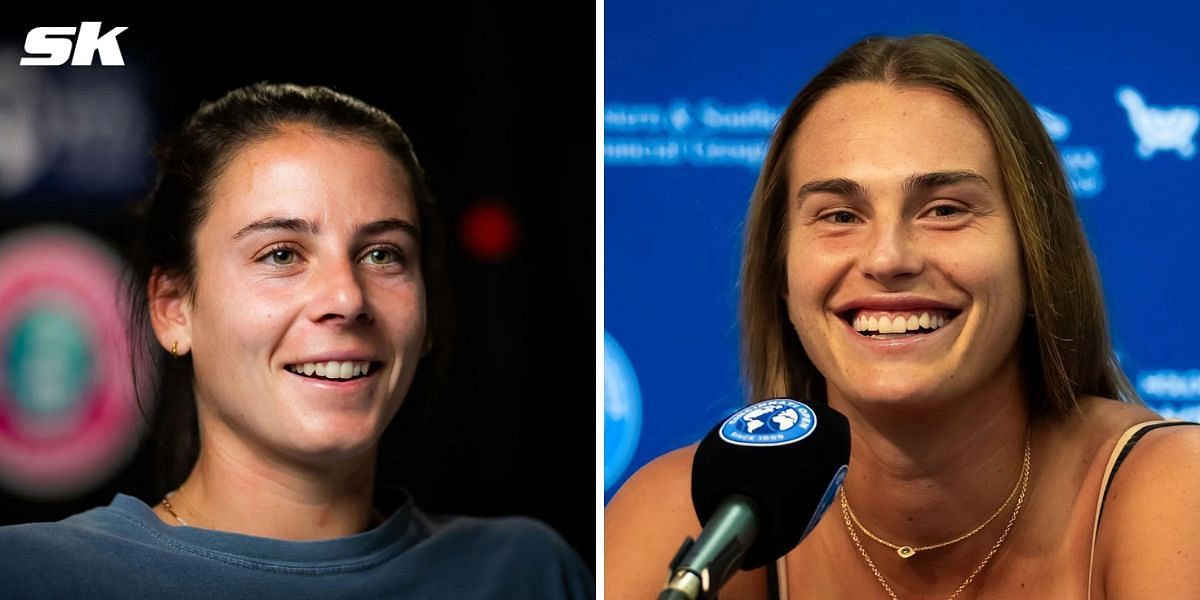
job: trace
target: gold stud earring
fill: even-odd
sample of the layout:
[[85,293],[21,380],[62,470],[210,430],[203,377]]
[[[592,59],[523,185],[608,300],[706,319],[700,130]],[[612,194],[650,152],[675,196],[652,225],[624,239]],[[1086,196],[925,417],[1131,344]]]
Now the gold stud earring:
[[174,341],[170,350],[171,354],[176,357],[178,356],[177,349],[178,344],[177,340],[175,341]]

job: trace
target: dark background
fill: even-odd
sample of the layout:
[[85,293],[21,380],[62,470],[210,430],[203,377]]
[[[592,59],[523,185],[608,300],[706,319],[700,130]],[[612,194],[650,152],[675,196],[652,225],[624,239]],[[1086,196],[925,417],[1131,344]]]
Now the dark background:
[[[430,423],[407,451],[380,461],[395,465],[389,478],[404,482],[426,511],[478,515],[526,514],[543,520],[558,530],[594,569],[595,519],[595,27],[594,6],[549,12],[533,9],[470,5],[418,10],[399,2],[388,13],[328,6],[318,10],[278,4],[203,17],[180,12],[91,8],[6,17],[0,27],[0,43],[21,48],[27,30],[37,26],[76,26],[85,20],[130,27],[118,37],[128,70],[142,74],[155,137],[175,128],[205,100],[247,83],[267,81],[325,85],[360,98],[390,113],[408,131],[440,204],[447,231],[450,274],[457,320],[450,381]],[[51,221],[73,224],[117,245],[128,224],[127,205],[150,187],[151,170],[140,190],[109,195],[61,193],[50,181],[34,187],[28,198],[0,199],[0,236],[19,227]],[[0,524],[54,520],[109,502],[117,491],[138,496],[153,505],[150,449],[146,446],[108,483],[83,496],[56,503],[34,502],[0,489]],[[480,201],[497,203],[515,218],[517,235],[512,252],[498,257],[479,257],[464,246],[459,228],[463,215]],[[85,67],[36,67],[61,71]]]

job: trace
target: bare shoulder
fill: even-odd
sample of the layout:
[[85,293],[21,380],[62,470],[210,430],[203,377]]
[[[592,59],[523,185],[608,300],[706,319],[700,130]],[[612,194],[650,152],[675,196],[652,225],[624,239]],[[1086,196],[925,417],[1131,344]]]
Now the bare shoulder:
[[1034,436],[1041,451],[1049,453],[1042,456],[1057,457],[1068,472],[1057,473],[1056,478],[1065,482],[1074,477],[1069,472],[1081,464],[1086,466],[1101,463],[1098,468],[1102,469],[1114,445],[1125,430],[1134,424],[1160,419],[1158,415],[1143,406],[1095,396],[1083,396],[1078,399],[1076,408],[1056,416],[1049,416],[1036,420],[1034,424]]
[[695,445],[666,454],[647,464],[631,476],[605,508],[604,557],[605,597],[613,599],[656,597],[667,579],[669,562],[686,536],[696,537],[701,529],[691,503],[691,470]]
[[629,478],[606,507],[606,528],[619,524],[615,519],[637,515],[645,516],[649,510],[667,513],[659,516],[674,515],[681,507],[692,522],[699,528],[699,524],[691,510],[691,468],[697,446],[693,445],[664,454],[644,466]]
[[1114,445],[1125,430],[1136,424],[1160,419],[1161,417],[1144,406],[1096,396],[1084,396],[1079,398],[1077,408],[1060,418],[1053,418],[1043,421],[1043,426],[1052,430],[1050,437],[1055,451],[1086,456],[1090,460],[1106,460]]
[[[1200,587],[1200,572],[1193,567],[1200,558],[1200,428],[1192,424],[1153,429],[1145,433],[1121,463],[1107,493],[1096,548],[1095,584],[1102,589],[1104,598],[1193,598]],[[1150,415],[1133,423],[1155,419],[1157,415],[1143,408]]]
[[[649,463],[633,475],[617,493],[605,509],[604,558],[604,598],[613,600],[656,598],[667,580],[669,565],[686,536],[698,537],[702,528],[694,510],[691,498],[691,470],[696,447],[692,445],[664,455]],[[766,574],[764,568],[739,572],[722,588],[722,597],[748,600],[766,597]]]
[[1096,396],[1083,396],[1078,400],[1079,410],[1083,422],[1089,430],[1108,436],[1118,435],[1132,425],[1161,418],[1158,414],[1142,405]]

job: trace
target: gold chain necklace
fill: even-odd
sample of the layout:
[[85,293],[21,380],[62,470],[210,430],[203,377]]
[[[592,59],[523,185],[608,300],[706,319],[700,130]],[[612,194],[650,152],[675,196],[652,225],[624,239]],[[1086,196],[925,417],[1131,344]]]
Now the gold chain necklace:
[[188,526],[188,523],[177,514],[174,510],[174,508],[169,500],[169,497],[175,494],[178,490],[169,492],[161,499],[161,503],[166,511],[182,525]]
[[[1030,430],[1026,429],[1023,463],[1017,486],[1020,490],[1013,513],[1000,536],[983,559],[948,599],[953,600],[962,592],[987,565],[1005,541],[1018,517],[1026,495],[1030,471]],[[851,522],[852,514],[843,485],[840,491],[840,502],[844,521],[848,534],[866,563],[891,599],[898,600],[897,595],[886,581],[863,546]],[[873,539],[895,549],[904,558],[910,557],[917,551],[941,547],[963,540],[977,532],[993,520],[1000,511],[996,512],[982,525],[965,535],[945,543],[923,548],[897,547],[871,534],[855,518],[854,523]],[[909,548],[912,552],[907,556],[900,551],[904,548]],[[1007,499],[1001,510],[1008,504]]]
[[[983,529],[1002,513],[1015,497],[1021,486],[1024,475],[1024,469],[1006,499],[986,520],[973,529],[959,536],[944,542],[930,545],[914,547],[909,545],[897,545],[881,538],[870,531],[861,523],[845,498],[845,492],[843,487],[841,494],[848,513],[851,520],[858,529],[869,538],[896,551],[901,558],[908,559],[921,552],[940,548],[957,543],[969,538]],[[1029,438],[1027,434],[1025,442],[1025,456],[1028,461],[1029,449]]]
[[[169,499],[171,496],[176,494],[179,490],[166,493],[160,502],[163,506],[165,510],[181,524],[185,526],[189,526],[187,522],[176,513]],[[369,523],[369,528],[375,527],[386,521],[386,517],[376,509],[372,509],[371,521]]]

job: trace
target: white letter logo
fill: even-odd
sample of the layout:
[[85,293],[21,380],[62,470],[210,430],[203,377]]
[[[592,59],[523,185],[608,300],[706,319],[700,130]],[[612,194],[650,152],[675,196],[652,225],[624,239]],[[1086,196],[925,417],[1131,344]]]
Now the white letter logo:
[[79,28],[79,34],[74,44],[70,38],[76,33],[76,27],[40,27],[32,29],[27,36],[24,49],[29,56],[21,57],[20,66],[56,66],[65,64],[70,57],[72,66],[91,66],[95,53],[99,53],[101,66],[125,66],[117,38],[128,27],[115,27],[101,37],[100,32],[101,22],[82,22]]

